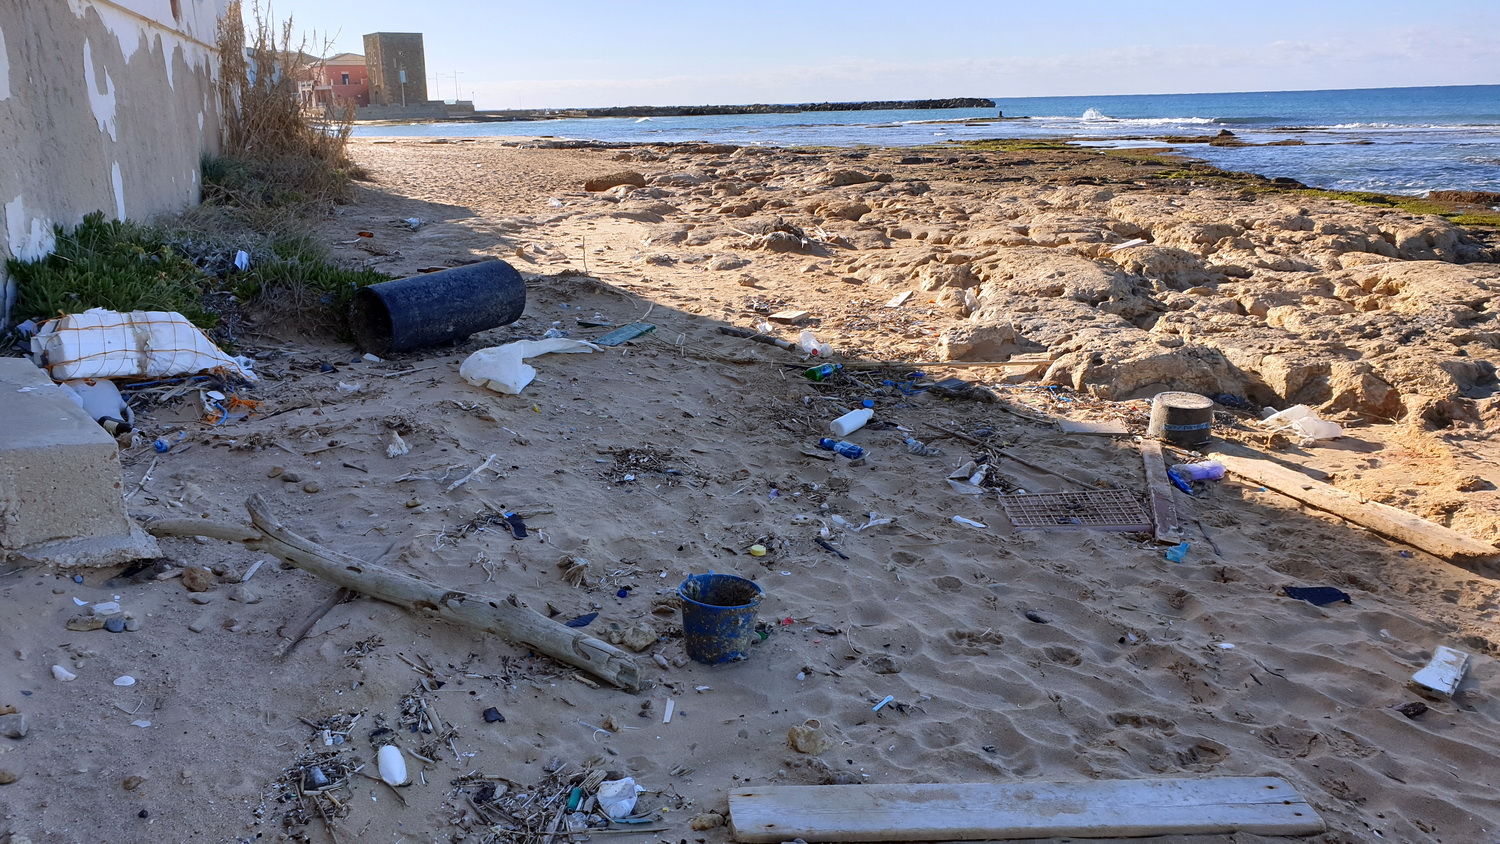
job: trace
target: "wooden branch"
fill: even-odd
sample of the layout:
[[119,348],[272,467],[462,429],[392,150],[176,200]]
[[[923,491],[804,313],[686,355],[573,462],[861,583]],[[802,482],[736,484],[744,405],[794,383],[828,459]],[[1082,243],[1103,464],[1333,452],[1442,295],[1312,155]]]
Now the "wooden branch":
[[1361,499],[1350,493],[1268,460],[1218,453],[1214,457],[1224,464],[1228,472],[1316,508],[1332,513],[1381,535],[1425,551],[1445,560],[1461,558],[1490,558],[1500,554],[1496,547],[1394,507]]
[[199,520],[166,520],[149,524],[148,531],[157,536],[205,536],[241,542],[250,547],[272,553],[292,565],[339,586],[399,606],[411,612],[494,633],[586,671],[630,692],[641,689],[640,669],[626,652],[573,628],[569,628],[510,600],[499,599],[446,588],[426,580],[378,566],[321,546],[287,529],[271,514],[267,500],[256,493],[246,502],[254,528]]
[[718,329],[720,333],[778,347],[788,351],[799,352],[799,347],[789,341],[764,334],[757,333],[749,330],[730,326],[720,326]]
[[320,620],[336,606],[349,598],[354,594],[352,590],[341,587],[304,619],[291,634],[284,637],[284,641],[277,653],[277,658],[283,658],[291,652],[307,635],[316,624]]

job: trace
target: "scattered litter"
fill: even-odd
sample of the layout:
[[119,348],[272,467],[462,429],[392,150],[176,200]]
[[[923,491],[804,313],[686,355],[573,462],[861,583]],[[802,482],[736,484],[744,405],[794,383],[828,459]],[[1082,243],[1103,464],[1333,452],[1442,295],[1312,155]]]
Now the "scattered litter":
[[982,529],[988,527],[983,523],[960,516],[956,515],[952,517],[952,521],[959,524]]
[[132,725],[141,728],[148,728],[152,726],[152,722],[148,720],[140,719],[131,722]]
[[608,780],[600,783],[596,794],[600,810],[612,819],[621,819],[629,817],[635,808],[639,794],[644,790],[631,776],[616,780]]
[[234,260],[234,265],[239,271],[244,271],[249,268],[251,261],[251,256],[246,250],[237,250]]
[[1463,678],[1468,666],[1470,658],[1467,653],[1444,646],[1439,646],[1428,664],[1413,675],[1411,682],[1416,690],[1428,696],[1443,699],[1449,698],[1455,693]]
[[137,683],[136,679],[129,675],[123,675],[113,680],[113,685],[123,687],[133,686]]
[[819,448],[830,451],[852,460],[862,458],[865,453],[862,447],[846,441],[837,441],[826,437],[820,439],[818,443]]
[[565,626],[572,628],[582,628],[587,626],[594,621],[598,617],[599,613],[593,612],[573,618],[565,623]]
[[770,314],[767,318],[769,321],[784,324],[795,324],[805,320],[810,316],[809,312],[803,310],[789,309]]
[[397,431],[391,431],[390,436],[390,441],[387,446],[386,451],[388,458],[394,458],[408,454],[410,451],[410,447]]
[[1017,529],[1092,529],[1122,532],[1142,532],[1152,530],[1150,518],[1130,491],[1117,489],[1064,493],[1044,493],[1005,495],[999,499],[1005,512]]
[[1174,563],[1183,563],[1191,546],[1188,542],[1183,542],[1165,550],[1165,556],[1168,561]]
[[505,345],[478,350],[465,359],[460,368],[460,377],[469,384],[509,395],[517,395],[536,377],[536,369],[522,362],[527,358],[553,353],[586,353],[600,350],[599,346],[584,340],[554,339],[516,341]]
[[675,700],[671,698],[668,698],[664,707],[663,724],[670,723],[675,709]]
[[872,709],[873,712],[877,712],[886,705],[892,703],[895,699],[893,695],[887,695],[876,704]]
[[69,682],[76,679],[77,675],[60,665],[53,665],[51,670],[54,677],[61,682]]
[[1133,238],[1123,243],[1111,246],[1108,251],[1111,254],[1130,248],[1148,243],[1147,239],[1141,238]]
[[120,312],[97,308],[48,321],[31,340],[32,359],[45,367],[57,382],[85,378],[164,377],[214,371],[252,381],[257,380],[246,359],[230,357],[215,346],[200,330],[179,313],[152,311]]
[[748,550],[751,556],[758,557],[764,557],[767,553],[767,548],[763,545],[759,544],[755,544],[750,546]]
[[886,308],[896,308],[906,303],[914,295],[914,291],[908,290],[897,294],[890,299],[885,305]]
[[1325,606],[1339,602],[1352,603],[1351,597],[1340,589],[1333,587],[1289,587],[1283,587],[1284,594],[1291,598],[1308,602],[1318,606]]
[[489,707],[483,711],[483,717],[486,723],[502,723],[506,720],[496,707]]
[[1303,444],[1340,437],[1343,432],[1339,424],[1322,419],[1306,405],[1296,405],[1275,413],[1263,419],[1261,424],[1274,431],[1288,431],[1299,435],[1302,439]]
[[831,431],[835,436],[844,437],[858,430],[868,423],[873,416],[873,410],[866,408],[861,408],[847,413],[833,420],[829,426]]
[[655,331],[657,326],[649,323],[636,322],[622,326],[611,331],[593,341],[597,346],[614,347],[633,339]]
[[[828,357],[834,353],[831,345],[819,341],[815,333],[810,330],[805,329],[800,333],[798,345],[807,356]],[[777,315],[772,315],[773,320]]]

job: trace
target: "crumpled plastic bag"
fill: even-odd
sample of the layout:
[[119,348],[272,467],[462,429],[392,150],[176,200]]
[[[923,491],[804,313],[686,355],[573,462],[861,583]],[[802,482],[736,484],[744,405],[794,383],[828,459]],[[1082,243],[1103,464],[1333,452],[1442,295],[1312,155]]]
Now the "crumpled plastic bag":
[[639,793],[644,791],[630,776],[622,779],[605,781],[600,784],[597,793],[599,809],[612,819],[628,818],[635,809]]
[[561,338],[516,341],[502,346],[485,348],[472,353],[461,365],[459,376],[469,384],[509,395],[517,395],[535,379],[536,370],[522,361],[527,358],[552,353],[585,353],[602,350],[588,341]]
[[1331,439],[1342,436],[1342,427],[1337,423],[1321,419],[1306,405],[1295,405],[1272,415],[1262,420],[1262,424],[1273,430],[1287,429],[1306,440],[1314,441]]
[[83,379],[142,377],[169,377],[218,370],[251,381],[257,381],[248,358],[233,358],[222,351],[183,315],[175,312],[120,312],[97,308],[48,321],[31,339],[32,361],[46,369],[56,382]]

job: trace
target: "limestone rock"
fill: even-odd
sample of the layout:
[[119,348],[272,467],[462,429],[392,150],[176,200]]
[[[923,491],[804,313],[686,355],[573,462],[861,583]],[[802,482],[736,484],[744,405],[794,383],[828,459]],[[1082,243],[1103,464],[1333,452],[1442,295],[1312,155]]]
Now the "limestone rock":
[[1004,322],[973,323],[952,329],[941,335],[938,341],[938,356],[945,360],[1004,360],[1017,349],[1018,337],[1014,326]]
[[645,622],[638,622],[623,628],[617,623],[611,624],[605,634],[605,638],[610,644],[623,645],[635,652],[642,652],[658,640],[659,635],[655,629]]
[[691,822],[691,828],[696,831],[704,831],[714,829],[725,825],[725,817],[717,812],[705,812],[693,818]]
[[862,172],[855,170],[842,169],[829,172],[819,180],[821,184],[831,187],[841,187],[862,184],[873,181],[872,177]]
[[623,185],[629,185],[635,187],[646,187],[646,179],[642,174],[632,171],[624,171],[616,173],[600,176],[587,180],[584,184],[584,190],[591,192],[602,192]]
[[714,271],[725,271],[737,269],[747,266],[751,261],[737,256],[720,255],[713,258],[705,265],[707,269]]
[[184,569],[181,578],[184,588],[195,593],[207,591],[215,587],[215,579],[212,573],[206,568],[195,566]]
[[18,712],[0,716],[0,736],[18,740],[24,738],[27,733],[27,727],[24,716]]

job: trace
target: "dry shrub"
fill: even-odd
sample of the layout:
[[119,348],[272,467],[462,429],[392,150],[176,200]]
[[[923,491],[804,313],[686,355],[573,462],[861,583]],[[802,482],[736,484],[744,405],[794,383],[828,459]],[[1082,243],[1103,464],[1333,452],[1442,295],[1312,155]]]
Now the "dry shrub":
[[217,84],[222,113],[221,158],[204,161],[204,199],[245,206],[328,204],[352,199],[351,179],[359,175],[348,156],[347,145],[354,114],[352,105],[335,116],[303,111],[298,83],[310,77],[310,65],[318,60],[307,52],[307,39],[294,39],[292,19],[276,24],[269,9],[254,5],[252,28],[247,31],[239,0],[234,1],[220,22],[217,37],[221,66]]

